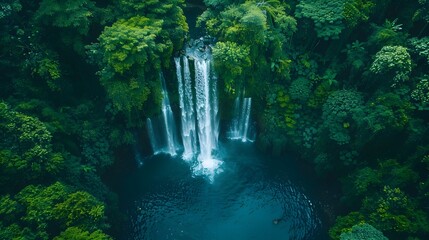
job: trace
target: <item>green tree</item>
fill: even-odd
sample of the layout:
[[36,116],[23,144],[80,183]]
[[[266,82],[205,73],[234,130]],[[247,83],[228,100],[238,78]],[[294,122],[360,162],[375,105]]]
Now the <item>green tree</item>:
[[421,57],[425,58],[428,64],[429,64],[429,37],[425,37],[421,38],[413,38],[409,39],[409,41],[411,45],[414,52],[415,52]]
[[389,159],[380,162],[378,172],[382,173],[383,182],[391,187],[406,189],[415,186],[419,177],[418,173],[414,170],[412,168],[409,163],[403,162],[399,162],[393,159]]
[[48,187],[37,186],[31,185],[27,186],[16,195],[16,198],[19,203],[25,207],[25,216],[21,219],[31,224],[35,224],[39,230],[43,230],[46,231],[48,226],[49,221],[54,220],[55,216],[54,210],[54,206],[64,200],[67,194],[68,189],[61,183],[58,182]]
[[144,16],[151,19],[163,19],[162,35],[163,41],[171,41],[173,48],[177,50],[181,49],[183,45],[185,37],[188,31],[188,26],[182,8],[184,5],[184,0],[152,0],[148,1],[132,0],[119,0],[114,2],[112,13],[117,13],[119,19],[125,19],[137,16]]
[[16,219],[19,211],[19,207],[17,202],[11,198],[9,194],[8,194],[4,196],[0,196],[0,210],[1,222],[6,223],[12,223],[17,220]]
[[170,41],[164,42],[160,35],[162,28],[163,21],[150,19],[145,17],[138,16],[128,19],[122,19],[117,21],[110,27],[107,26],[99,38],[99,44],[94,45],[90,52],[100,55],[102,59],[98,62],[101,68],[100,75],[101,83],[105,88],[109,97],[112,101],[114,108],[118,111],[129,112],[134,109],[141,109],[151,93],[160,99],[160,91],[159,74],[161,67],[161,61],[171,56],[172,46]]
[[3,226],[3,225],[0,221],[0,233],[1,239],[5,239],[22,240],[34,240],[43,239],[39,236],[30,229],[27,227],[22,227],[17,224],[12,224],[7,226]]
[[378,229],[384,232],[397,233],[403,233],[409,236],[420,232],[427,233],[429,230],[428,220],[426,214],[420,210],[416,209],[413,202],[401,189],[385,186],[382,191],[378,196],[366,198],[363,203],[363,211],[369,213],[369,223]]
[[89,121],[84,121],[82,125],[82,154],[84,157],[85,163],[98,169],[103,169],[113,163],[113,154],[108,137],[109,129],[105,126],[107,125],[105,121],[100,120],[91,122]]
[[242,0],[204,0],[204,2],[207,6],[211,6],[220,8],[221,7],[225,7],[229,5],[236,4],[242,2]]
[[[245,73],[252,69],[253,73],[248,75],[244,74],[232,81],[230,80],[235,77],[220,69],[221,80],[225,81],[227,87],[233,82],[242,83],[242,79],[246,79],[245,87],[247,92],[264,95],[259,89],[263,88],[263,83],[260,79],[266,80],[270,79],[283,80],[290,78],[291,62],[285,51],[287,41],[289,41],[297,29],[297,24],[295,19],[286,13],[289,8],[288,4],[284,2],[276,0],[271,0],[267,1],[246,1],[240,4],[232,4],[224,7],[208,8],[198,19],[197,24],[201,26],[204,24],[209,34],[216,37],[221,42],[225,43],[229,42],[237,44],[241,48],[249,48],[249,54],[250,66],[247,61],[242,61],[241,65],[232,67],[233,72],[243,69]],[[236,91],[226,90],[232,93]],[[234,84],[238,86],[243,84]]]
[[277,84],[266,84],[266,91],[267,95],[265,97],[266,104],[262,116],[261,133],[259,138],[262,149],[269,150],[275,155],[280,155],[284,150],[284,148],[288,142],[288,138],[287,135],[292,133],[295,129],[296,121],[296,111],[297,105],[293,103],[285,88],[281,85]]
[[388,240],[388,238],[384,236],[382,232],[378,230],[369,224],[363,223],[365,224],[359,224],[352,227],[350,232],[343,232],[340,236],[340,240],[363,240],[361,239],[370,240]]
[[245,73],[251,62],[250,61],[249,54],[250,50],[248,46],[241,46],[233,42],[227,42],[217,42],[213,49],[213,55],[215,63],[216,68],[222,78],[225,85],[225,90],[230,93],[235,94],[237,89],[241,89],[240,86],[244,79]]
[[24,69],[28,70],[35,79],[41,79],[46,82],[47,86],[53,91],[61,91],[61,81],[63,76],[60,65],[59,58],[58,54],[54,52],[43,47],[36,50],[37,52],[33,54],[29,54],[28,58],[24,62]]
[[344,11],[343,13],[345,22],[346,22],[348,26],[353,27],[357,26],[359,23],[368,21],[371,14],[372,14],[374,10],[375,4],[373,1],[369,0],[350,0],[352,1],[347,1],[347,2],[344,7]]
[[331,239],[338,240],[340,239],[340,235],[344,232],[350,232],[353,226],[359,224],[361,224],[365,222],[365,218],[361,213],[357,212],[350,212],[348,215],[344,216],[338,216],[336,219],[334,226],[331,227],[329,231],[329,235]]
[[74,226],[79,226],[81,229],[90,230],[92,231],[101,228],[103,229],[107,227],[104,225],[105,219],[104,211],[104,207],[103,203],[99,201],[94,197],[88,193],[81,191],[77,191],[68,195],[63,202],[56,204],[52,210],[56,219],[60,221],[64,222],[67,227]]
[[356,129],[360,118],[364,110],[363,107],[363,98],[361,94],[357,92],[349,90],[339,90],[331,93],[323,106],[323,113],[322,117],[324,120],[324,128],[328,129],[330,139],[334,140],[337,144],[342,145],[350,143],[351,137],[351,129]]
[[292,99],[297,100],[303,102],[307,101],[309,97],[310,97],[312,84],[311,83],[308,79],[304,78],[301,77],[293,81],[289,89],[289,95],[290,95]]
[[356,173],[350,177],[353,182],[353,188],[349,190],[357,195],[361,195],[365,194],[369,192],[371,187],[373,188],[379,186],[380,183],[381,185],[381,178],[382,176],[380,172],[371,168],[367,167],[364,168],[359,170]]
[[295,16],[299,18],[306,18],[311,20],[314,24],[314,28],[316,32],[318,37],[326,40],[331,39],[338,39],[341,32],[345,29],[344,18],[343,12],[347,2],[347,0],[301,0],[296,7]]
[[[283,35],[282,41],[285,41],[293,35],[293,33],[297,31],[297,23],[295,19],[291,16],[287,15],[286,11],[291,7],[288,4],[279,0],[266,0],[268,1],[256,2],[256,5],[265,13],[267,17],[267,23],[269,27],[270,31],[274,31],[279,33]],[[271,32],[267,34],[272,34]]]
[[[78,53],[83,54],[84,52],[84,41],[83,37],[88,34],[96,9],[94,2],[89,0],[43,0],[40,4],[39,8],[35,14],[35,19],[40,22],[44,26],[62,29],[57,32],[61,38],[62,42],[69,46],[72,46]],[[53,30],[42,28],[42,30],[53,31]]]
[[376,54],[375,59],[371,66],[370,70],[376,74],[391,74],[393,81],[392,86],[396,86],[397,83],[403,82],[409,79],[409,75],[411,71],[412,66],[411,57],[406,48],[401,46],[385,46]]
[[[12,209],[5,211],[6,209],[1,208],[0,215],[9,217],[1,220],[5,224],[2,230],[8,232],[13,235],[20,232],[28,232],[29,235],[35,235],[37,239],[50,239],[68,227],[78,227],[83,231],[88,231],[101,233],[101,230],[108,228],[105,222],[104,208],[104,204],[88,193],[81,191],[74,191],[69,187],[59,182],[46,187],[41,185],[28,185],[12,198],[7,196],[0,199],[0,208],[7,205]],[[12,215],[16,220],[14,221],[6,221]]]
[[[200,19],[200,21],[206,21],[207,31],[214,36],[219,36],[219,41],[228,41],[235,42],[239,44],[244,44],[251,45],[249,44],[263,45],[266,38],[266,32],[268,28],[266,15],[262,11],[254,2],[247,2],[239,5],[231,5],[225,10],[221,12],[218,18]],[[211,14],[205,14],[209,16]]]
[[[62,167],[63,157],[59,154],[53,152],[51,143],[52,137],[51,133],[47,130],[46,126],[37,118],[13,111],[6,103],[0,101],[0,165],[3,178],[8,178],[20,176],[18,182],[27,181],[50,174],[57,174]],[[2,181],[2,185],[7,183]]]
[[386,19],[384,24],[380,25],[372,24],[371,25],[373,32],[368,38],[368,42],[370,46],[379,47],[388,46],[405,45],[406,41],[408,35],[402,29],[402,24],[397,23],[398,19],[390,20]]
[[55,0],[44,0],[40,3],[40,7],[36,13],[36,18],[43,22],[43,24],[52,25],[56,27],[65,28],[71,28],[76,30],[79,34],[86,35],[89,30],[92,14],[92,12],[95,6],[94,2],[87,0],[65,0],[61,1]]
[[409,121],[412,107],[411,103],[404,98],[399,95],[395,93],[386,93],[379,96],[376,96],[376,98],[368,103],[368,111],[367,115],[362,118],[363,121],[367,127],[367,129],[371,130],[371,135],[378,133],[395,130],[400,130],[406,127]]
[[104,233],[102,231],[98,230],[91,232],[83,230],[77,227],[72,227],[68,228],[63,232],[59,235],[54,238],[54,240],[111,240],[112,238]]
[[418,110],[429,110],[429,75],[424,75],[423,77],[419,78],[419,81],[415,87],[415,88],[411,93],[411,98],[414,100]]
[[368,53],[365,47],[365,44],[358,41],[356,41],[351,44],[346,45],[346,50],[343,51],[346,52],[347,56],[347,62],[353,70],[362,70],[363,68],[366,64],[368,57]]

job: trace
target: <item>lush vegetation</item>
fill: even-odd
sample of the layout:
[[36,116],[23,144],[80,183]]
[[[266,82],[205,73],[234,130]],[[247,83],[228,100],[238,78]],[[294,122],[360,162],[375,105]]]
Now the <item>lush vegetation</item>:
[[[429,71],[429,0],[398,1],[384,0],[263,0],[205,0],[189,2],[205,8],[196,23],[217,40],[212,50],[219,79],[221,99],[231,99],[243,91],[254,99],[254,116],[258,124],[257,145],[266,152],[277,154],[292,150],[300,153],[302,160],[312,165],[325,186],[338,186],[334,209],[329,236],[336,239],[429,239]],[[122,216],[117,209],[117,196],[106,187],[101,177],[112,164],[122,160],[114,156],[118,151],[130,148],[135,141],[135,134],[144,128],[145,119],[158,113],[162,95],[159,74],[161,70],[173,76],[174,69],[173,58],[184,46],[189,31],[183,9],[187,6],[183,0],[108,0],[3,0],[0,4],[0,181],[0,239],[108,239],[119,236]]]
[[157,73],[160,69],[169,67],[173,53],[181,49],[188,28],[182,11],[183,1],[133,1],[47,0],[39,1],[17,0],[8,0],[0,2],[0,68],[1,72],[0,105],[0,239],[110,239],[114,236],[120,236],[122,215],[118,211],[117,196],[100,180],[104,172],[116,161],[114,153],[133,144],[135,131],[143,125],[145,117],[155,113],[161,97],[160,84]]

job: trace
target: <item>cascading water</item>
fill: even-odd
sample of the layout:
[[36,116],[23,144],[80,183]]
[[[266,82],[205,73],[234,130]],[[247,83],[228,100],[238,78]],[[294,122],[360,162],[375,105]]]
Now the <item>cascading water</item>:
[[[186,55],[181,58],[175,58],[176,70],[179,91],[181,113],[182,135],[182,140],[184,147],[183,159],[188,160],[196,159],[196,163],[193,168],[196,175],[202,174],[208,176],[212,182],[215,174],[221,171],[220,167],[222,161],[215,159],[214,154],[218,147],[219,125],[218,110],[217,87],[217,79],[212,68],[212,62],[211,55],[207,46],[199,44],[186,49]],[[194,63],[194,87],[195,91],[192,90],[192,78],[188,59],[192,59]],[[183,62],[183,68],[182,70],[181,59]]]
[[[183,147],[183,153],[182,158],[192,163],[195,175],[207,175],[212,182],[215,174],[222,171],[221,167],[222,161],[218,160],[215,155],[218,148],[219,127],[217,89],[217,79],[212,67],[212,58],[209,47],[201,39],[196,41],[186,49],[186,55],[180,58],[175,58],[176,72],[178,83],[179,102],[181,111],[181,132]],[[155,119],[147,119],[147,128],[152,148],[155,154],[162,152],[175,156],[179,150],[174,119],[169,100],[164,78],[161,73],[163,94],[162,109],[162,115]],[[190,63],[190,58],[193,62],[194,66],[194,80],[191,76]]]
[[234,117],[232,123],[228,132],[227,133],[227,138],[234,140],[241,140],[242,142],[253,141],[254,137],[250,124],[251,102],[251,98],[246,98],[236,97],[234,105]]
[[216,78],[212,78],[211,63],[210,59],[195,58],[195,78],[196,100],[196,107],[198,131],[198,135],[200,147],[200,152],[198,158],[199,165],[198,168],[202,173],[207,175],[212,178],[217,172],[219,167],[222,162],[213,158],[212,154],[218,147],[219,123],[216,90]]
[[190,75],[188,57],[182,57],[184,68],[182,78],[182,68],[180,62],[180,58],[175,58],[176,72],[177,78],[178,80],[179,98],[181,113],[182,140],[184,149],[183,155],[183,159],[190,160],[198,150],[196,132],[196,124],[195,119],[193,98],[192,87],[192,80]]
[[163,96],[162,107],[163,117],[165,125],[165,130],[168,150],[166,151],[172,156],[176,155],[176,151],[180,148],[177,139],[177,132],[174,118],[170,103],[166,86],[165,80],[161,72],[162,89],[164,90],[162,92]]
[[175,156],[180,147],[178,140],[175,122],[169,99],[165,81],[165,80],[161,72],[160,77],[162,84],[162,93],[163,97],[162,102],[162,115],[157,117],[154,119],[147,118],[147,127],[149,138],[154,154],[165,153]]
[[211,153],[216,147],[216,142],[214,132],[212,126],[213,121],[212,120],[213,115],[210,94],[210,88],[209,75],[210,67],[209,62],[199,59],[195,59],[195,75],[196,103],[196,108],[198,124],[198,134],[200,146],[200,153],[199,157],[206,159],[211,157]]
[[148,133],[149,139],[153,152],[155,155],[159,153],[159,151],[161,148],[158,143],[157,140],[157,138],[155,134],[154,129],[152,122],[153,121],[149,118],[147,118],[146,123],[146,125]]

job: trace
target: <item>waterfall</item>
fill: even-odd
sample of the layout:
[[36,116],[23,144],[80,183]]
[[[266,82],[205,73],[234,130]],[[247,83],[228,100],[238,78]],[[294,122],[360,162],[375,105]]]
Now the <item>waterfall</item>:
[[160,76],[162,83],[162,92],[163,96],[162,105],[162,110],[165,128],[166,137],[167,141],[167,150],[166,152],[173,156],[176,155],[176,151],[180,148],[179,147],[177,139],[177,133],[173,113],[171,108],[167,90],[165,80],[162,73],[161,72]]
[[149,138],[154,154],[165,153],[175,156],[180,148],[178,141],[178,139],[174,117],[173,113],[171,108],[165,81],[163,74],[161,72],[160,77],[162,85],[162,112],[161,116],[156,117],[153,119],[147,118],[147,129],[149,136]]
[[241,140],[242,142],[253,141],[254,137],[254,133],[252,131],[250,124],[251,102],[251,98],[247,98],[237,97],[234,104],[234,113],[233,111],[234,116],[231,125],[227,134],[227,138],[234,140]]
[[[196,164],[193,166],[194,174],[198,175],[202,174],[208,176],[212,181],[215,174],[221,171],[220,166],[223,162],[214,158],[218,146],[219,126],[217,88],[217,79],[212,68],[212,62],[210,52],[200,48],[197,49],[193,48],[188,48],[186,52],[187,56],[180,58],[175,58],[176,70],[177,75],[180,101],[182,132],[182,140],[184,147],[184,152],[182,158],[186,160],[196,160]],[[192,59],[194,64],[194,80],[193,83],[188,58]],[[194,83],[194,92],[191,84]],[[181,63],[181,59],[183,63],[183,69]]]
[[157,141],[157,138],[155,134],[154,129],[152,122],[150,118],[147,118],[146,125],[147,125],[147,129],[149,137],[149,139],[152,149],[154,153],[154,154],[158,154],[160,150],[160,147]]
[[217,84],[214,82],[210,83],[210,61],[206,60],[199,59],[195,59],[195,74],[196,104],[196,108],[198,124],[198,134],[200,146],[200,153],[199,158],[206,159],[211,158],[211,152],[217,148],[217,139],[216,126],[218,123],[216,117],[217,114],[214,105],[217,105],[216,99],[210,89],[212,89],[211,84]]
[[[176,74],[178,83],[179,103],[181,114],[181,132],[183,147],[183,151],[182,158],[192,164],[193,173],[196,175],[207,175],[212,182],[215,174],[222,171],[221,167],[222,161],[216,159],[218,146],[219,126],[217,88],[217,79],[212,66],[212,58],[209,47],[202,37],[188,46],[185,56],[175,58]],[[175,156],[179,149],[175,123],[169,100],[168,94],[164,78],[161,73],[162,91],[163,96],[162,105],[162,115],[151,119],[147,118],[147,129],[150,141],[154,154],[163,152]],[[193,78],[190,69],[190,62],[192,59],[194,66]]]
[[192,80],[190,75],[188,57],[182,57],[184,68],[182,78],[182,68],[180,62],[180,58],[175,58],[176,72],[178,82],[179,100],[181,112],[182,139],[184,150],[182,158],[186,160],[190,160],[197,151],[196,123],[195,120],[194,108],[192,88]]
[[212,181],[222,162],[214,158],[212,154],[218,148],[219,123],[218,114],[217,89],[217,79],[213,77],[211,70],[211,61],[207,59],[201,59],[195,58],[195,78],[196,100],[196,109],[198,124],[198,133],[200,148],[200,153],[198,157],[198,162],[200,163],[197,169],[203,174],[208,175]]

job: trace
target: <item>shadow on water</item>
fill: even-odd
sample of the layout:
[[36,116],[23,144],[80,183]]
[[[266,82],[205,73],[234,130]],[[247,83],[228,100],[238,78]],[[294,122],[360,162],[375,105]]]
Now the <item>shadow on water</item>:
[[145,164],[137,171],[123,178],[121,194],[126,203],[127,213],[130,217],[129,235],[123,239],[210,239],[327,239],[324,235],[325,230],[321,220],[321,208],[316,196],[314,184],[304,176],[300,176],[299,172],[290,164],[276,164],[278,160],[289,161],[291,157],[283,157],[283,159],[268,159],[256,151],[253,144],[237,142],[228,142],[223,144],[220,152],[223,162],[223,172],[215,176],[213,184],[202,176],[193,177],[192,170],[189,164],[179,158],[173,158],[167,155],[158,155],[145,160]]

